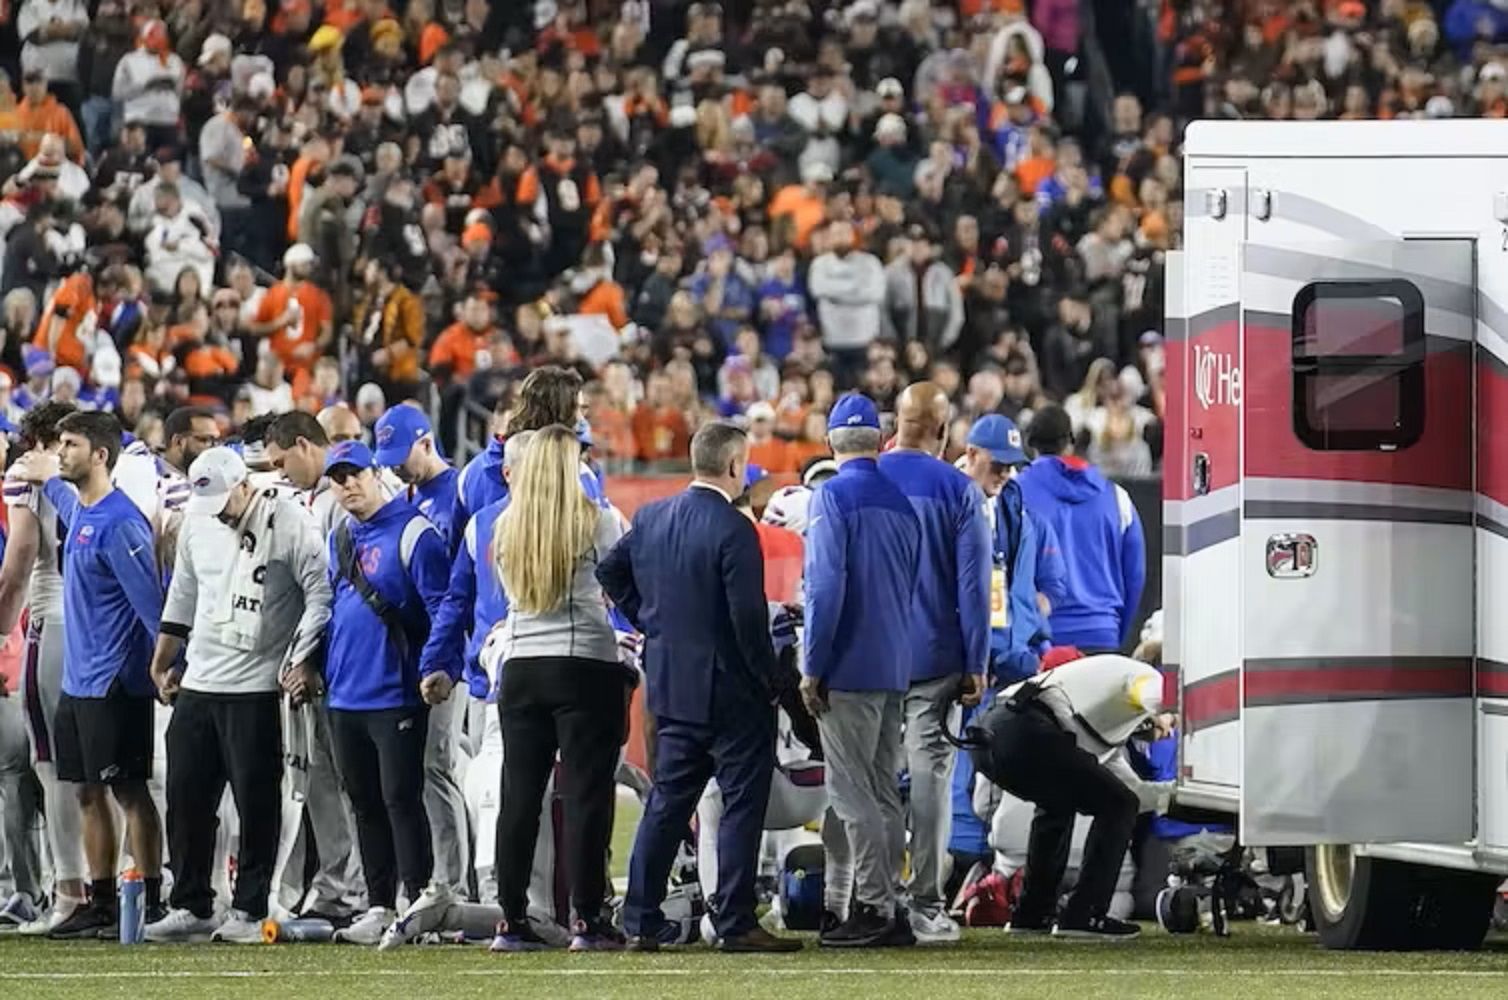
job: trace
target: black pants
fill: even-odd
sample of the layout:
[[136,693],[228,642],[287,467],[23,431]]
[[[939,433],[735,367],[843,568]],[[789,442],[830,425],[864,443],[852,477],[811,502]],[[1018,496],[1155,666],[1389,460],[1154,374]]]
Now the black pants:
[[167,770],[167,835],[174,881],[170,900],[172,907],[188,909],[200,917],[211,917],[214,905],[212,882],[219,804],[228,782],[240,817],[240,840],[232,905],[257,920],[266,917],[280,831],[282,761],[278,694],[216,695],[184,691],[179,696],[166,734]]
[[430,881],[433,865],[431,832],[423,802],[424,768],[428,707],[420,707],[366,711],[330,710],[332,739],[343,783],[354,815],[370,905],[395,908],[400,876],[408,899],[414,901]]
[[1006,713],[991,726],[991,746],[973,751],[976,768],[1010,793],[1038,806],[1030,833],[1024,887],[1014,918],[1024,924],[1052,919],[1058,892],[1066,868],[1076,815],[1083,814],[1093,818],[1075,888],[1062,914],[1063,922],[1076,923],[1107,912],[1139,809],[1136,795],[1092,755],[1077,746],[1073,736],[1061,728],[1043,706],[1013,711],[1002,707],[994,711]]
[[566,657],[509,659],[505,665],[498,703],[504,746],[502,809],[497,828],[497,872],[500,903],[506,918],[517,923],[527,915],[527,898],[543,795],[559,749],[561,761],[560,790],[565,810],[565,850],[560,862],[569,873],[571,903],[577,919],[590,922],[599,919],[606,898],[607,858],[613,821],[616,769],[626,727],[627,676],[620,664]]

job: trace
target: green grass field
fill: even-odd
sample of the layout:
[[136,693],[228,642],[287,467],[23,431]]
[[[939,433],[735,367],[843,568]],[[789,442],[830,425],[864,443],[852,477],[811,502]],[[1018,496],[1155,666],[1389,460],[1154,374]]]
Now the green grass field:
[[811,949],[792,957],[720,956],[701,947],[654,956],[553,954],[495,957],[474,946],[410,947],[392,954],[336,945],[228,946],[138,946],[44,942],[0,938],[0,996],[33,1000],[57,997],[221,998],[314,997],[324,1000],[394,997],[684,998],[688,1000],[911,997],[1232,998],[1501,998],[1508,994],[1508,943],[1473,954],[1380,955],[1328,953],[1302,934],[1242,925],[1230,940],[1148,934],[1139,942],[1108,946],[1008,940],[1001,931],[971,931],[962,946],[891,952],[843,953]]

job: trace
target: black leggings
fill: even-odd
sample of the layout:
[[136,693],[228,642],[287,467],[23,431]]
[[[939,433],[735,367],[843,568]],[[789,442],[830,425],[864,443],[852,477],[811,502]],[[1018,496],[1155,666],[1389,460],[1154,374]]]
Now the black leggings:
[[564,801],[564,849],[557,861],[569,872],[571,904],[577,919],[595,923],[600,917],[606,897],[607,857],[612,831],[617,764],[626,726],[627,675],[620,664],[566,657],[512,659],[505,663],[498,703],[504,746],[502,807],[497,829],[497,870],[500,902],[506,919],[520,923],[527,914],[527,897],[544,792],[559,750],[562,765],[557,787]]
[[399,876],[411,903],[430,882],[433,864],[431,832],[423,802],[424,768],[428,707],[365,711],[330,710],[333,743],[345,789],[353,810],[370,905],[395,908]]

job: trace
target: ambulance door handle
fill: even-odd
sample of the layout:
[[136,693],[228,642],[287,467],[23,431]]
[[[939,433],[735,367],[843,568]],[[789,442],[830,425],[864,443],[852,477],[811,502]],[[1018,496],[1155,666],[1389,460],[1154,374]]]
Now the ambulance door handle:
[[1207,453],[1198,452],[1193,455],[1192,472],[1192,492],[1195,497],[1207,495],[1210,491],[1211,477],[1210,459]]
[[1266,569],[1269,576],[1276,579],[1301,579],[1313,576],[1317,568],[1317,543],[1313,536],[1305,533],[1282,533],[1269,536],[1266,545]]

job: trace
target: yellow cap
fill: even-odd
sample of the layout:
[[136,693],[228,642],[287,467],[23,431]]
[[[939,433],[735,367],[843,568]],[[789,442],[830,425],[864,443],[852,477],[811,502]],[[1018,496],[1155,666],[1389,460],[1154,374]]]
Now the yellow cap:
[[343,35],[339,28],[329,25],[322,25],[313,35],[308,42],[307,47],[310,52],[319,52],[340,47],[343,42]]

